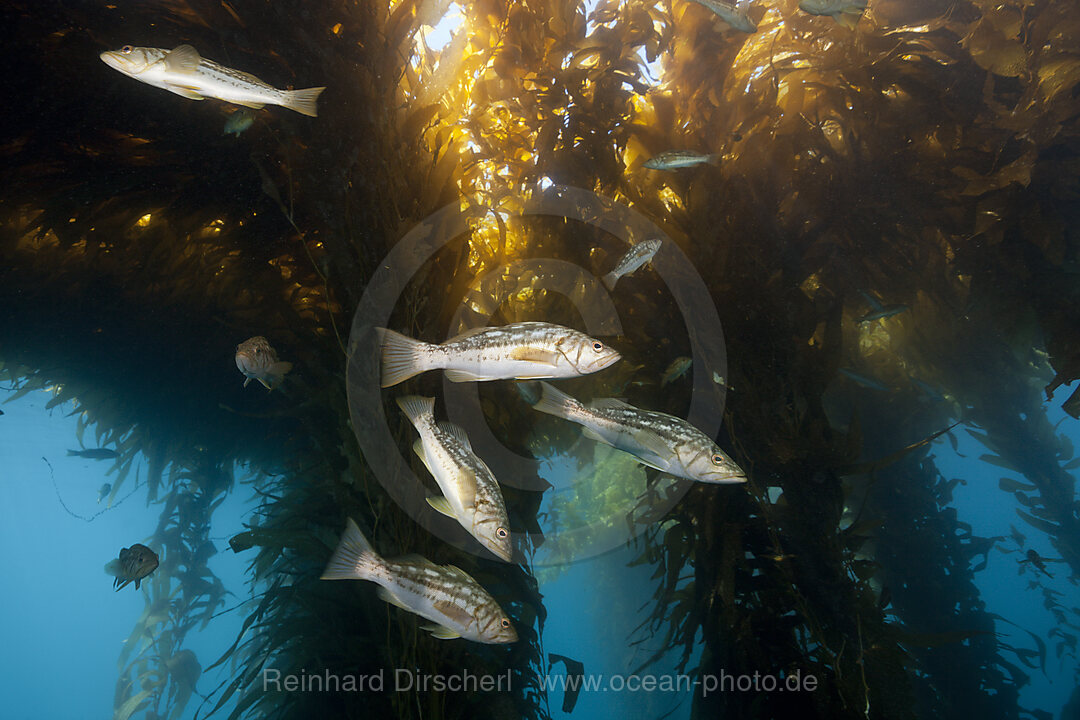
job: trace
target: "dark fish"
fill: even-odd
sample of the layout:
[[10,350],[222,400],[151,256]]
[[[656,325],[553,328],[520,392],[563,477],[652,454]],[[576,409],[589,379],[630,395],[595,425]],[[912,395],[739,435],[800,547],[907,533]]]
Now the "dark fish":
[[99,490],[99,493],[97,501],[99,503],[108,496],[111,491],[112,487],[110,483],[103,484]]
[[141,580],[151,574],[159,565],[159,559],[156,553],[149,548],[141,544],[135,544],[128,548],[121,549],[118,558],[111,561],[105,566],[105,573],[115,576],[114,587],[118,591],[131,582],[135,582],[135,588],[139,589]]
[[95,448],[91,449],[75,450],[68,449],[67,456],[78,456],[88,459],[101,460],[114,459],[119,457],[119,453],[115,450],[104,448]]
[[860,324],[876,320],[883,319],[905,312],[909,309],[907,305],[899,304],[882,307],[863,316],[859,320]]
[[574,682],[567,682],[563,700],[562,713],[571,713],[576,705],[580,689],[584,679],[584,664],[580,661],[549,652],[548,658],[550,663],[562,662],[566,666],[567,678],[575,678]]
[[4,413],[1,409],[0,412],[0,416],[4,415]]

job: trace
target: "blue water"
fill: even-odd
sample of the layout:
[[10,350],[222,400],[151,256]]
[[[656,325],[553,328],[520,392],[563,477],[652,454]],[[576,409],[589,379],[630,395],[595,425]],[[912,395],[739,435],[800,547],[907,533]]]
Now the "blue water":
[[[144,608],[144,593],[130,586],[116,593],[102,566],[122,548],[149,538],[157,522],[158,506],[147,507],[142,489],[90,522],[72,517],[57,497],[74,513],[89,517],[103,508],[96,502],[99,486],[114,479],[106,474],[112,463],[66,456],[66,449],[76,447],[75,420],[67,406],[45,411],[50,395],[37,391],[1,407],[0,441],[5,497],[0,506],[0,542],[6,550],[5,592],[0,595],[0,635],[4,643],[0,674],[5,719],[110,717],[112,711],[119,653]],[[545,652],[566,655],[584,663],[586,675],[602,678],[600,689],[581,692],[574,718],[689,716],[690,692],[636,692],[611,688],[611,677],[628,675],[655,647],[655,641],[631,648],[632,630],[644,617],[653,589],[650,567],[626,568],[634,550],[625,547],[571,566],[541,587],[549,614],[543,642]],[[1031,681],[1021,692],[1021,705],[1058,714],[1074,688],[1074,659],[1057,660],[1049,633],[1055,624],[1039,590],[1026,589],[1030,574],[1018,579],[1018,555],[993,550],[987,568],[976,575],[987,608],[1048,641],[1047,672],[1030,671]],[[945,476],[965,478],[953,495],[960,515],[981,536],[1008,535],[1011,523],[1044,558],[1056,557],[1045,537],[1016,518],[1012,496],[997,489],[1002,470],[976,460],[986,450],[963,432],[957,432],[959,456],[943,438],[932,446],[938,466]],[[224,607],[232,608],[250,596],[244,573],[251,554],[233,554],[227,543],[253,507],[249,492],[240,481],[227,501],[215,513],[212,533],[219,551],[209,564],[231,593]],[[187,644],[205,668],[235,640],[244,608],[217,616],[205,631],[188,634]],[[1062,605],[1080,605],[1080,593],[1069,580],[1066,565],[1051,565],[1054,578],[1042,582],[1063,594]],[[228,663],[201,677],[196,689],[206,695],[229,676]],[[1024,648],[1033,646],[1024,630],[999,622],[1001,640]],[[675,658],[668,657],[644,671],[654,677],[676,676]],[[552,689],[549,699],[553,717],[561,717],[562,690]],[[1070,418],[1059,427],[1080,447],[1080,431]],[[194,696],[182,717],[192,718],[201,700]],[[1046,408],[1052,424],[1064,417],[1056,406]],[[554,666],[553,677],[565,673],[561,665]],[[47,462],[55,471],[55,488]]]

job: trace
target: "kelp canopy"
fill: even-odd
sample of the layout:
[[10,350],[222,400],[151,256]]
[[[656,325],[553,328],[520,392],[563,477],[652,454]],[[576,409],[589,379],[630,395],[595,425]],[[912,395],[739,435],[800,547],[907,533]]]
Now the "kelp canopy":
[[[660,226],[694,262],[719,310],[727,345],[730,387],[721,442],[752,478],[746,490],[698,486],[643,538],[640,561],[657,565],[656,603],[647,626],[687,662],[701,637],[700,674],[802,671],[820,679],[815,693],[728,693],[694,698],[694,717],[952,717],[1020,717],[1017,692],[1048,651],[999,643],[973,580],[995,540],[975,537],[950,506],[952,488],[919,441],[959,420],[988,448],[989,460],[1021,473],[1027,482],[1002,480],[1029,532],[1046,534],[1074,577],[1080,572],[1080,525],[1068,442],[1050,427],[1040,406],[1043,386],[1080,377],[1080,256],[1080,4],[1056,0],[874,0],[854,30],[801,11],[794,0],[754,4],[755,34],[739,33],[693,2],[601,2],[589,12],[571,1],[273,3],[256,0],[167,0],[135,7],[10,0],[1,11],[7,111],[1,120],[0,357],[5,379],[76,402],[84,424],[121,452],[113,494],[130,490],[137,453],[148,457],[147,498],[162,520],[151,542],[163,552],[145,612],[122,656],[116,715],[161,717],[184,708],[201,670],[182,637],[224,607],[224,589],[208,569],[210,513],[234,486],[233,466],[248,463],[264,502],[233,549],[257,548],[243,634],[225,658],[234,674],[204,705],[258,717],[544,717],[549,710],[536,681],[544,608],[528,569],[469,558],[422,531],[389,500],[358,452],[348,421],[345,336],[365,284],[398,237],[448,202],[478,209],[468,236],[435,257],[398,304],[393,327],[439,341],[471,280],[514,259],[549,255],[605,273],[621,249],[599,232],[553,220],[505,222],[528,188],[539,181],[584,188],[628,204]],[[369,589],[317,579],[347,515],[362,521],[377,546],[460,564],[493,592],[515,618],[522,641],[509,649],[432,641],[403,613],[386,610]],[[128,44],[170,48],[182,43],[279,86],[328,85],[315,120],[271,108],[239,139],[221,133],[230,106],[190,102],[122,77],[97,61],[98,52]],[[514,673],[513,691],[492,696],[387,693],[263,693],[262,668],[358,673],[410,667]],[[627,318],[619,343],[652,380],[688,348],[684,326],[659,284],[645,276],[615,294]],[[262,334],[296,367],[283,393],[245,392],[230,359],[237,342]],[[572,430],[505,410],[495,387],[484,390],[493,430],[507,446],[550,455]],[[494,320],[576,321],[570,304],[541,289],[502,302]],[[1057,656],[1076,660],[1078,614],[1048,589]],[[666,174],[641,167],[648,157],[673,148],[719,154],[719,163]],[[688,406],[688,384],[628,389],[635,404],[678,413]],[[514,530],[535,528],[538,493],[507,492]],[[464,18],[444,48],[429,47],[426,32],[450,10]],[[869,295],[909,309],[879,321],[863,322]],[[403,451],[412,437],[393,419]],[[1080,397],[1064,404],[1077,417]]]

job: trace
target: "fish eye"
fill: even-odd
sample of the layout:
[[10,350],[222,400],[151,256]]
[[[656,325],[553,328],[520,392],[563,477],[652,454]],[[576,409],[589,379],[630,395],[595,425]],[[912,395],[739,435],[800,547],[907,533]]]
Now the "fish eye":
[[718,454],[713,454],[711,460],[714,465],[723,465],[723,456],[717,453]]
[[509,629],[510,627],[510,621],[506,618],[502,618],[500,622],[501,626],[505,629]]
[[592,345],[593,350],[598,353],[603,351],[604,345],[598,341],[594,341]]
[[502,527],[498,527],[496,530],[496,536],[501,539],[504,539],[508,537],[508,533],[506,529]]
[[121,53],[125,54],[129,54],[133,51],[133,47],[129,45],[126,45],[121,48]]

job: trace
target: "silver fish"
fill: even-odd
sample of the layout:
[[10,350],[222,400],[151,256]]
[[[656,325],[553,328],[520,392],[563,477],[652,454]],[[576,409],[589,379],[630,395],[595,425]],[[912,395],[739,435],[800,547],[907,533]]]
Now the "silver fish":
[[659,153],[643,163],[644,168],[659,170],[671,170],[685,168],[703,164],[715,164],[720,156],[716,154],[703,154],[692,151],[674,150]]
[[508,518],[500,488],[491,470],[473,451],[467,436],[462,427],[449,423],[436,423],[434,415],[434,398],[409,396],[397,398],[397,403],[420,434],[413,447],[443,492],[443,497],[427,497],[428,503],[439,512],[456,520],[487,549],[505,561],[511,561],[513,551]]
[[587,405],[545,383],[540,383],[542,390],[541,400],[534,405],[535,409],[583,425],[585,436],[634,455],[645,465],[675,476],[708,483],[740,483],[746,481],[745,472],[708,437],[683,419],[663,413],[639,409],[613,398],[595,399]]
[[692,358],[683,356],[675,359],[668,367],[665,371],[662,378],[661,387],[663,387],[682,376],[688,371],[692,364]]
[[899,304],[894,305],[884,306],[860,317],[859,322],[864,323],[887,318],[904,312],[909,309],[907,305]]
[[238,137],[253,125],[255,120],[255,113],[249,109],[241,109],[230,114],[225,123],[223,134],[232,134]]
[[852,380],[854,382],[867,388],[887,392],[891,389],[879,381],[859,373],[848,368],[839,368],[838,372]]
[[602,281],[609,290],[613,290],[617,282],[622,276],[632,273],[646,264],[650,262],[662,245],[663,241],[661,238],[651,238],[635,244],[618,260],[613,270],[602,277]]
[[237,346],[235,360],[237,367],[245,376],[244,387],[253,379],[258,381],[270,391],[280,384],[284,377],[293,367],[291,363],[279,361],[277,354],[264,337],[257,336],[249,339]]
[[384,559],[375,552],[354,521],[350,518],[337,548],[321,577],[325,580],[354,579],[370,580],[381,586],[377,592],[381,599],[435,623],[423,628],[439,639],[465,638],[477,642],[491,644],[516,642],[517,634],[510,620],[493,598],[468,574],[453,565],[439,566],[420,556],[409,556],[392,560]]
[[733,3],[720,0],[692,0],[710,10],[734,28],[746,33],[755,33],[758,27],[750,18],[746,10],[748,3],[744,0],[738,0]]
[[181,45],[172,50],[125,45],[121,50],[101,52],[100,59],[117,71],[150,85],[168,90],[188,99],[199,100],[211,97],[258,110],[268,104],[281,106],[311,117],[317,116],[316,101],[325,87],[315,87],[290,91],[277,89],[250,74],[225,67],[204,58],[190,45]]
[[840,24],[851,29],[855,27],[863,12],[868,6],[868,0],[802,0],[799,5],[800,9],[812,15],[825,16],[830,16]]
[[484,327],[472,329],[438,345],[422,342],[380,327],[382,367],[381,387],[389,387],[428,370],[443,369],[451,382],[485,381],[503,379],[532,379],[574,377],[593,373],[610,366],[620,359],[620,354],[599,341],[573,329],[544,322],[521,322],[499,327]]

